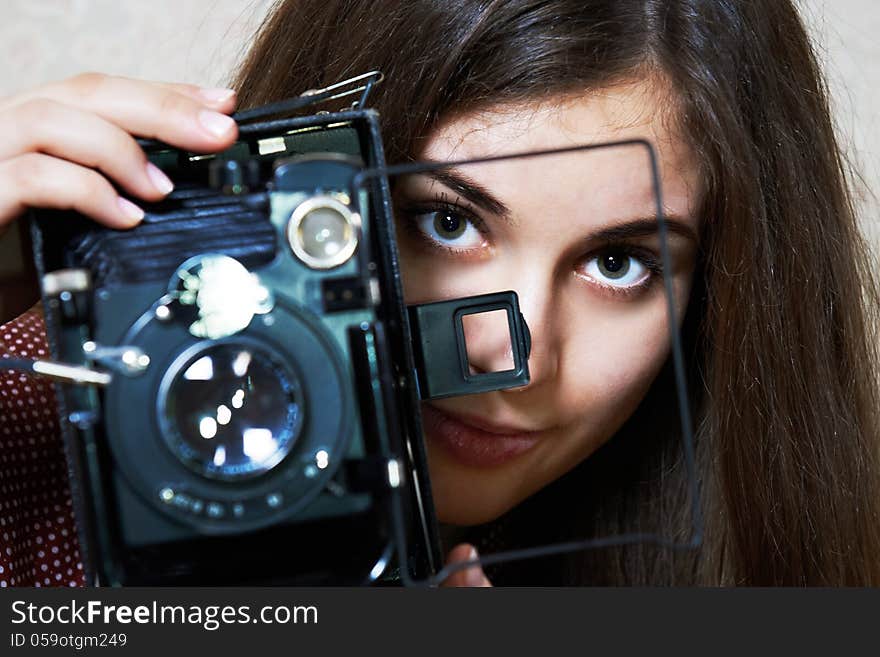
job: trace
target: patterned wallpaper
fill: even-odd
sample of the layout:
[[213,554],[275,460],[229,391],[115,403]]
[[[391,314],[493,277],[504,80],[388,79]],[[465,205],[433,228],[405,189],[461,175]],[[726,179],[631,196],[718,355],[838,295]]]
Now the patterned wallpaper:
[[[0,95],[89,69],[145,78],[195,82],[212,85],[224,82],[271,4],[272,0],[1,0],[4,18],[0,25]],[[862,189],[864,225],[875,243],[880,244],[880,206],[869,190],[880,197],[880,37],[880,4],[875,0],[800,0],[804,14],[817,35],[838,109],[835,115],[851,157],[865,176],[867,187]]]

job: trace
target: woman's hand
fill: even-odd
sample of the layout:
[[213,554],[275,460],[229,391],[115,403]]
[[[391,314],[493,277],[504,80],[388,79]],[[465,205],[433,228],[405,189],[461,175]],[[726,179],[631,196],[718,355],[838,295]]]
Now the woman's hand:
[[149,201],[158,201],[171,191],[173,185],[159,169],[150,163],[132,135],[160,140],[176,147],[199,152],[214,152],[229,147],[237,137],[237,124],[227,115],[235,105],[234,91],[223,89],[203,89],[193,85],[151,82],[93,73],[87,73],[0,99],[0,233],[28,207],[71,209],[113,228],[133,227],[144,216],[141,208],[120,196],[111,184],[111,180],[130,195]]
[[[457,571],[448,577],[442,584],[443,587],[491,587],[492,585],[484,573],[481,567],[475,566],[463,570]],[[460,544],[451,550],[447,558],[447,565],[475,560],[479,557],[476,550],[472,545],[466,544]]]

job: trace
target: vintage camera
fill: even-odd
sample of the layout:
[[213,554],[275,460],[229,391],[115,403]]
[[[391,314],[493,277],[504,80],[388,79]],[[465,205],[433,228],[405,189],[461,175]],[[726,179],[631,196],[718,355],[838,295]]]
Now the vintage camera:
[[[60,379],[58,398],[86,567],[91,582],[104,585],[221,584],[346,584],[423,580],[438,570],[441,560],[421,432],[419,400],[527,384],[528,332],[512,292],[406,307],[403,302],[392,221],[391,196],[376,114],[364,106],[375,73],[286,102],[240,114],[240,140],[219,155],[198,155],[144,141],[147,156],[173,179],[177,188],[166,200],[148,207],[144,222],[131,231],[102,228],[73,213],[34,212],[32,233],[53,357],[59,361],[33,368]],[[462,317],[502,309],[508,313],[515,367],[508,372],[475,374],[468,369]],[[286,118],[273,118],[353,91],[363,94],[354,109]]]

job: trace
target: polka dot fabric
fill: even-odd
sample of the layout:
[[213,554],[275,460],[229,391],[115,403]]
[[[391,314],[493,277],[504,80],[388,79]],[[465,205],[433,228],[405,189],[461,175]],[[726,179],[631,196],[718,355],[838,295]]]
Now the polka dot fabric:
[[36,308],[0,327],[0,586],[85,586],[84,574],[79,552],[67,470],[56,412],[56,403],[52,383],[20,372],[2,369],[2,358],[40,358],[49,357],[42,312]]

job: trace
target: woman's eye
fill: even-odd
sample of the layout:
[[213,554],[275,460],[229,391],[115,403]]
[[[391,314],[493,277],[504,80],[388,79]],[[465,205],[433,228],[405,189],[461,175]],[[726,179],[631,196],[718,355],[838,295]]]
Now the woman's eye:
[[430,240],[448,248],[465,250],[479,248],[485,243],[485,238],[472,221],[460,214],[447,210],[436,210],[415,215],[413,219],[420,232]]
[[587,260],[584,270],[585,275],[606,287],[614,287],[623,289],[636,287],[647,281],[652,273],[648,266],[638,258],[623,251],[615,250],[610,250],[598,254]]
[[465,250],[479,248],[487,241],[471,220],[464,216],[450,210],[434,210],[430,212],[424,212],[414,216],[415,224],[421,233],[430,240],[446,248]]

